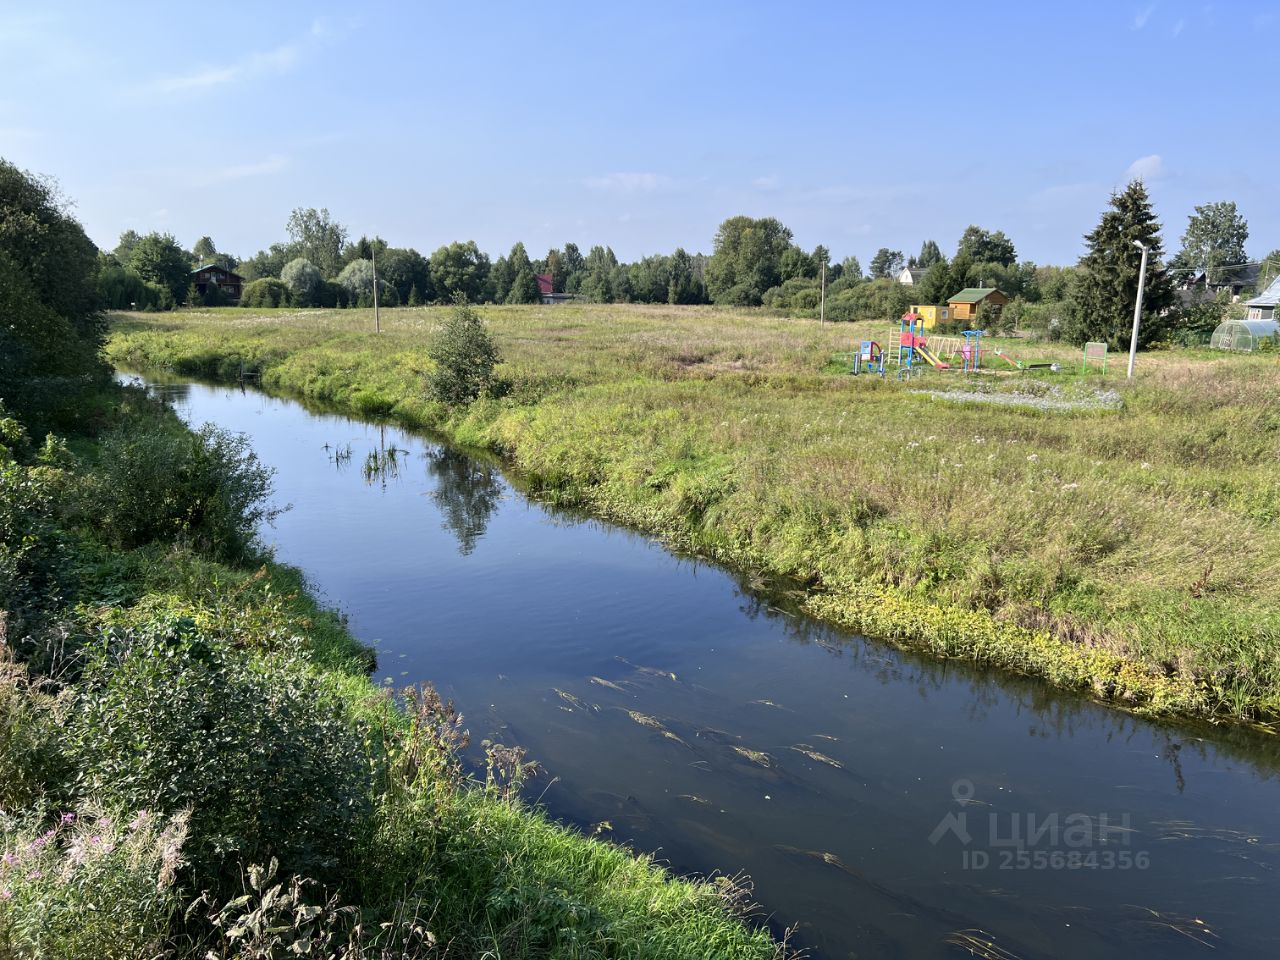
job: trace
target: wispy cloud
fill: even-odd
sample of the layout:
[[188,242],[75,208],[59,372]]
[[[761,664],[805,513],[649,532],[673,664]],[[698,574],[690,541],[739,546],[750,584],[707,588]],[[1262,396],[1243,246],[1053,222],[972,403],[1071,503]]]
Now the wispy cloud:
[[316,20],[303,37],[266,51],[251,52],[229,63],[206,65],[187,73],[161,78],[152,85],[151,90],[163,94],[198,91],[264,76],[282,75],[291,71],[300,63],[308,49],[324,39],[328,32],[323,21]]
[[1151,3],[1136,14],[1133,19],[1132,26],[1133,30],[1139,31],[1144,29],[1157,8],[1157,3]]
[[589,189],[600,192],[625,194],[650,193],[670,186],[672,182],[669,178],[659,174],[648,172],[618,172],[602,176],[587,178],[584,182]]
[[1186,22],[1185,18],[1180,18],[1174,25],[1171,30],[1172,37],[1177,37],[1182,33],[1186,26]]
[[1132,179],[1151,180],[1163,176],[1165,172],[1165,165],[1162,157],[1158,154],[1153,154],[1136,159],[1130,164],[1127,170],[1127,178]]
[[780,184],[780,178],[775,175],[768,175],[766,176],[759,176],[752,180],[752,185],[756,190],[765,191],[772,191],[777,190]]
[[195,186],[204,186],[258,176],[265,176],[280,172],[290,165],[290,157],[276,154],[261,161],[230,165],[196,174],[192,179]]

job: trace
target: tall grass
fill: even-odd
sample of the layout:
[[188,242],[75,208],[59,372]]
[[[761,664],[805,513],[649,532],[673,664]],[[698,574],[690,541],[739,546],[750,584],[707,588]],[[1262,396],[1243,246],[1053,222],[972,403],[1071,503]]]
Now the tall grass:
[[[443,316],[435,309],[391,311],[378,337],[362,311],[214,311],[158,317],[117,315],[109,353],[120,362],[225,378],[247,364],[268,387],[446,432],[459,441],[500,451],[541,495],[640,526],[726,562],[797,579],[810,587],[812,611],[900,642],[1027,672],[1139,710],[1253,720],[1280,717],[1280,407],[1280,367],[1272,356],[1241,357],[1186,350],[1144,354],[1133,384],[1111,373],[1080,376],[1078,351],[1061,345],[995,341],[1018,357],[1059,362],[1058,374],[1003,373],[975,379],[965,389],[1012,393],[1026,404],[999,407],[932,396],[963,383],[959,374],[931,371],[908,383],[845,375],[837,358],[865,336],[888,342],[887,324],[830,325],[719,309],[574,305],[483,310],[505,362],[497,372],[514,386],[508,396],[452,410],[425,399],[426,341]],[[1039,410],[1034,399],[1047,394],[1086,397],[1115,390],[1119,409]]]

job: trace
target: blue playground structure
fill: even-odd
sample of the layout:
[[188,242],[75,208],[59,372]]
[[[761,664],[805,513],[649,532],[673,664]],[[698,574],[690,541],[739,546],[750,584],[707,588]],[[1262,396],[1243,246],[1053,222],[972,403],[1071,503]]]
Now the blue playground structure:
[[885,373],[885,357],[884,352],[876,341],[870,340],[862,340],[858,352],[853,356],[852,374],[856,376],[864,372],[878,375],[883,377]]
[[961,348],[964,372],[975,372],[980,369],[982,349],[981,342],[983,331],[979,330],[965,330],[962,332],[964,339],[964,343]]

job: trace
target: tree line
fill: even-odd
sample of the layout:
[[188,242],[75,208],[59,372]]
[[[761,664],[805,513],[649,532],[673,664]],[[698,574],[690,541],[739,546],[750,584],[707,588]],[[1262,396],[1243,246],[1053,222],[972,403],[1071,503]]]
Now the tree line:
[[[215,263],[249,280],[240,303],[252,307],[339,307],[372,305],[376,278],[380,304],[391,306],[458,302],[524,304],[540,301],[539,274],[550,278],[552,291],[589,301],[760,306],[799,316],[816,316],[823,301],[827,320],[895,319],[914,304],[943,303],[965,287],[996,287],[1012,299],[1005,309],[980,315],[980,322],[997,329],[1030,328],[1075,341],[1104,336],[1120,347],[1136,290],[1139,250],[1131,241],[1142,240],[1150,252],[1144,340],[1205,341],[1215,325],[1236,307],[1229,297],[1177,298],[1173,282],[1202,272],[1214,285],[1246,257],[1247,224],[1231,201],[1201,205],[1190,215],[1179,251],[1165,262],[1160,227],[1143,184],[1136,180],[1117,193],[1086,241],[1086,253],[1072,266],[1041,265],[1019,257],[1014,242],[1004,232],[970,224],[948,257],[935,239],[925,239],[913,256],[882,246],[864,269],[854,255],[835,262],[824,245],[806,251],[777,218],[729,217],[717,228],[710,256],[678,249],[625,263],[607,246],[593,246],[586,252],[569,242],[535,260],[521,241],[493,260],[473,240],[444,244],[428,255],[409,247],[392,247],[382,237],[352,239],[347,228],[323,208],[296,208],[284,226],[288,237],[243,260],[219,251],[207,235],[188,252],[169,234],[124,232],[115,250],[100,254],[99,291],[108,308],[166,309],[181,304],[218,305],[226,300],[214,284],[202,293],[189,284],[193,268]],[[1280,249],[1263,258],[1261,285],[1280,272]],[[897,281],[904,268],[912,270],[910,285]]]

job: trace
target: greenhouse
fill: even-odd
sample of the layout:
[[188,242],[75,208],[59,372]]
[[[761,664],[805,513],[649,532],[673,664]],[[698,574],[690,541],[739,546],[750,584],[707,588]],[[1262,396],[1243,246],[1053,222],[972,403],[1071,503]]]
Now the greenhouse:
[[1274,319],[1227,320],[1218,325],[1211,336],[1210,347],[1216,349],[1251,352],[1260,348],[1265,341],[1275,342],[1280,331],[1280,322]]

